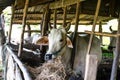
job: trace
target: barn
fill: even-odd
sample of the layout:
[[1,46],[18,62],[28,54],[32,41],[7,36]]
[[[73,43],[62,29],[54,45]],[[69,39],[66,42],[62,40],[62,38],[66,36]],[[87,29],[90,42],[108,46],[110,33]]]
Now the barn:
[[[120,69],[119,68],[119,57],[120,36],[119,38],[120,30],[120,17],[119,13],[120,9],[119,0],[66,0],[0,0],[0,11],[1,15],[0,22],[0,48],[1,60],[3,67],[2,74],[2,78],[0,79],[7,80],[82,80],[81,75],[77,77],[76,77],[69,75],[70,78],[65,78],[64,70],[62,66],[62,70],[60,73],[62,77],[62,79],[56,79],[50,78],[52,79],[42,78],[36,79],[36,74],[34,70],[30,72],[30,69],[33,69],[40,66],[45,63],[45,58],[44,58],[47,51],[48,47],[47,45],[40,45],[32,43],[25,43],[24,34],[28,32],[28,39],[29,41],[31,36],[32,38],[32,33],[40,33],[41,37],[45,36],[49,36],[48,35],[52,28],[58,28],[59,25],[63,27],[64,28],[68,29],[67,34],[72,34],[69,30],[72,24],[73,29],[74,28],[71,42],[72,40],[73,47],[71,53],[71,60],[70,58],[71,69],[73,69],[74,65],[75,56],[77,52],[76,47],[77,43],[77,36],[81,34],[88,34],[90,35],[89,39],[87,39],[88,44],[86,55],[86,63],[85,75],[84,80],[119,80]],[[93,55],[90,53],[92,44],[94,41],[94,36],[99,36],[100,41],[101,39],[102,60],[99,66],[97,67],[98,63],[98,59],[96,59],[96,55]],[[118,19],[118,26],[117,33],[115,34],[108,33],[102,31],[102,25],[107,24],[109,20],[113,20],[111,19]],[[115,51],[109,50],[105,50],[103,49],[102,40],[103,36],[112,37],[116,38],[116,46]],[[8,35],[6,37],[4,33],[5,24],[4,20],[4,16],[2,13],[4,9],[9,6],[11,6],[11,12],[12,10],[11,16]],[[11,34],[13,30],[13,26],[14,24],[18,24],[22,26],[21,30],[20,39],[20,43],[16,44],[11,43],[12,39],[11,38]],[[79,25],[92,25],[92,27],[91,31],[78,32]],[[32,30],[32,26],[30,25],[39,25],[40,30]],[[98,32],[95,31],[96,27],[98,24],[99,28]],[[107,57],[106,55],[105,57],[106,53],[107,51]],[[32,74],[32,72],[35,73],[35,74]],[[51,65],[52,63],[48,64]],[[60,52],[60,50],[57,51]]]

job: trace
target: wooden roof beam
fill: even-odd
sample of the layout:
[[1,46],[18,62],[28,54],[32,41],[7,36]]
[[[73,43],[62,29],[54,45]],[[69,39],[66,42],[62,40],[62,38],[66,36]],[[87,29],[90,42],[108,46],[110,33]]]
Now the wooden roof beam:
[[50,3],[49,9],[54,9],[61,8],[67,6],[69,6],[75,4],[79,2],[86,1],[84,0],[62,0],[58,1]]

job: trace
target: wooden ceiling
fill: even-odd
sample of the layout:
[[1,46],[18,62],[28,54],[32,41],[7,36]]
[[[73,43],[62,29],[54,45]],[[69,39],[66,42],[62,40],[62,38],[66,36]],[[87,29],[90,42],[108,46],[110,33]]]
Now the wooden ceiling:
[[[79,1],[81,1],[80,7],[80,11],[79,24],[92,24],[94,17],[95,12],[97,3],[97,0],[30,0],[29,5],[29,7],[27,17],[27,23],[30,24],[40,24],[43,17],[43,11],[44,11],[43,9],[45,8],[46,4],[49,4],[49,8],[51,11],[51,13],[50,22],[53,23],[53,17],[54,17],[53,13],[54,9],[57,9],[57,22],[58,24],[62,24],[63,22],[63,8],[67,6],[67,18],[66,22],[70,22],[74,24],[75,15],[76,9],[76,3]],[[119,9],[120,5],[119,7],[120,0],[101,0],[101,5],[99,13],[98,22],[97,22],[98,24],[101,20],[104,24],[105,23],[109,20],[115,18],[119,17],[118,16]],[[15,12],[13,20],[14,25],[15,24],[22,24],[23,11],[24,5],[26,0],[15,0],[15,2],[10,2],[14,4],[15,8]],[[14,0],[10,0],[12,1]]]
[[[29,7],[38,5],[50,3],[55,1],[53,0],[30,0],[29,5]],[[23,9],[25,4],[25,1],[27,0],[16,0],[15,3],[15,8],[18,9]]]

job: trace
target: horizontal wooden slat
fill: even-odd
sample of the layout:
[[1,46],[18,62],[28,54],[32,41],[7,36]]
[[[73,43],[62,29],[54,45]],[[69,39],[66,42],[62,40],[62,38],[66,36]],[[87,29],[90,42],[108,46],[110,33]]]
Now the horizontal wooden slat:
[[[79,17],[80,21],[93,21],[94,15],[82,14],[81,13]],[[33,20],[37,19],[35,20],[42,19],[43,14],[27,14],[27,18],[31,20],[33,19]],[[114,18],[112,17],[110,17],[98,16],[98,21],[104,21],[102,20],[106,21]],[[67,14],[67,20],[71,20],[74,19],[75,15],[76,14]],[[14,18],[16,19],[19,18],[17,19],[22,19],[23,15],[24,14],[15,14]],[[57,17],[58,20],[62,20],[64,18],[60,17],[64,14],[58,14]],[[53,18],[53,16],[55,15],[51,14],[51,18]],[[74,22],[74,21],[73,20],[73,22]]]
[[[113,34],[105,32],[99,33],[101,32],[95,32],[94,34],[99,36],[103,36],[112,37],[117,37],[117,35],[115,34]],[[84,33],[88,34],[92,34],[92,32],[90,31],[87,31],[83,32],[78,32],[79,34]]]
[[27,30],[24,32],[41,32],[41,30],[29,30],[31,31]]
[[32,80],[27,70],[20,60],[18,58],[11,49],[7,46],[6,47],[9,54],[10,52],[10,54],[13,58],[16,63],[17,63],[23,74],[24,80]]

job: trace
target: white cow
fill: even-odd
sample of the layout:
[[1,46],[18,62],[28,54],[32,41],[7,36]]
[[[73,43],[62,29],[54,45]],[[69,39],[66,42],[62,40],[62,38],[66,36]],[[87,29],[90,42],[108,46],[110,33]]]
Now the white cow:
[[[72,50],[71,48],[73,47],[71,42],[69,38],[67,36],[66,32],[64,28],[60,28],[62,29],[52,29],[49,35],[49,37],[44,37],[37,41],[37,45],[38,44],[46,45],[49,44],[49,48],[46,54],[46,57],[50,57],[55,58],[59,55],[63,56],[62,57],[62,59],[66,67],[70,66],[71,50]],[[74,69],[73,69],[76,74],[81,74],[82,76],[83,77],[84,77],[85,71],[86,54],[86,53],[89,41],[89,37],[88,36],[84,37],[79,37],[81,36],[77,37],[77,49],[76,49],[77,51],[74,62]],[[102,57],[102,53],[100,45],[100,42],[98,38],[94,37],[90,53],[93,54],[97,55],[99,62],[101,61]]]
[[[115,50],[116,44],[116,37],[110,37],[110,43],[108,47],[108,50],[113,51]],[[117,30],[113,30],[111,27],[113,26],[110,26],[110,30],[112,34],[117,34]]]
[[[37,43],[35,42],[41,38],[41,34],[33,34],[32,36],[25,38],[23,42],[25,43],[23,44],[30,44],[28,43],[35,44]],[[16,45],[20,44],[20,39],[12,38],[11,39],[11,43]]]
[[29,37],[25,38],[25,43],[31,43],[36,44],[36,41],[41,38],[41,34],[35,34]]

